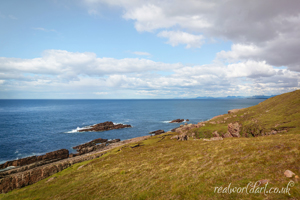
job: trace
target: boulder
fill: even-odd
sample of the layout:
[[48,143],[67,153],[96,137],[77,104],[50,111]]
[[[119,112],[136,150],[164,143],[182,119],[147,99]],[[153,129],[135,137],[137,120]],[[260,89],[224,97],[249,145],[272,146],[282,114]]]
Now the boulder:
[[189,119],[186,119],[186,121],[189,121]]
[[284,173],[285,176],[289,178],[293,177],[295,174],[296,173],[291,172],[293,171],[288,170],[287,169]]

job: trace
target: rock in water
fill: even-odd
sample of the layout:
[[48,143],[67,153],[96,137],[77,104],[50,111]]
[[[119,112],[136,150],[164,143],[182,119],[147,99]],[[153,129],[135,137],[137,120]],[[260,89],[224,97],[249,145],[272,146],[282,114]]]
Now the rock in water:
[[116,125],[112,122],[110,121],[106,121],[108,122],[101,123],[94,125],[89,128],[79,130],[79,132],[94,131],[98,132],[99,131],[104,131],[116,129],[127,128],[131,127],[131,125],[117,124]]
[[184,119],[176,119],[174,120],[173,120],[169,123],[180,123],[184,121]]

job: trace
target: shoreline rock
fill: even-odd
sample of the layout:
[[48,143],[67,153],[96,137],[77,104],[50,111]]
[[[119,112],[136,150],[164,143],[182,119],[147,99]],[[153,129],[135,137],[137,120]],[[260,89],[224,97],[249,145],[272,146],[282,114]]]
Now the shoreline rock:
[[[41,158],[50,159],[50,160],[36,162],[22,166],[15,167],[6,171],[0,171],[0,193],[6,193],[15,189],[30,185],[48,177],[69,167],[74,164],[85,161],[93,159],[98,158],[105,154],[107,150],[126,144],[130,143],[134,143],[146,139],[151,136],[144,136],[121,141],[117,139],[112,140],[90,147],[80,149],[88,153],[74,157],[69,157],[69,153],[67,149],[68,157],[64,156],[58,152],[66,152],[61,150],[55,151],[57,153],[50,152],[46,154],[41,156]],[[55,155],[58,159],[52,159],[54,157]],[[89,151],[90,149],[94,149],[93,151]],[[67,157],[63,159],[59,158]],[[11,160],[7,162],[12,162]]]
[[61,160],[69,157],[69,151],[66,149],[61,149],[59,150],[50,152],[45,154],[46,155],[36,156],[27,157],[20,159],[16,160],[8,161],[5,163],[0,165],[0,169],[4,169],[8,167],[13,166],[18,167],[31,164],[40,161],[46,161],[56,159]]
[[159,135],[163,133],[165,133],[165,131],[163,130],[158,130],[154,131],[148,133],[150,134]]

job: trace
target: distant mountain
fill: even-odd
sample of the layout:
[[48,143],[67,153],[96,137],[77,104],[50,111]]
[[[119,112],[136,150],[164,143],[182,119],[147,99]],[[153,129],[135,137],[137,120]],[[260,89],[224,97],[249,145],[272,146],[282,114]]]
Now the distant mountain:
[[267,99],[278,95],[264,96],[266,95],[256,95],[254,96],[235,96],[219,97],[210,97],[206,96],[202,97],[196,97],[196,99]]
[[266,96],[264,95],[254,95],[256,96],[248,97],[250,99],[268,99],[272,97],[277,96],[277,95]]

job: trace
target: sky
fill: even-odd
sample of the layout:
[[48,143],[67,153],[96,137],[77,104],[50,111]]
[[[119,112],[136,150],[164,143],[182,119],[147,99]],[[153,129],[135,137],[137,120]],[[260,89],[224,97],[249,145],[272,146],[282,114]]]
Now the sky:
[[253,0],[249,1],[233,0],[214,1],[208,0],[63,0],[10,0],[0,2],[0,99],[144,99],[212,97],[266,95],[274,95],[296,90],[300,88],[300,0]]

